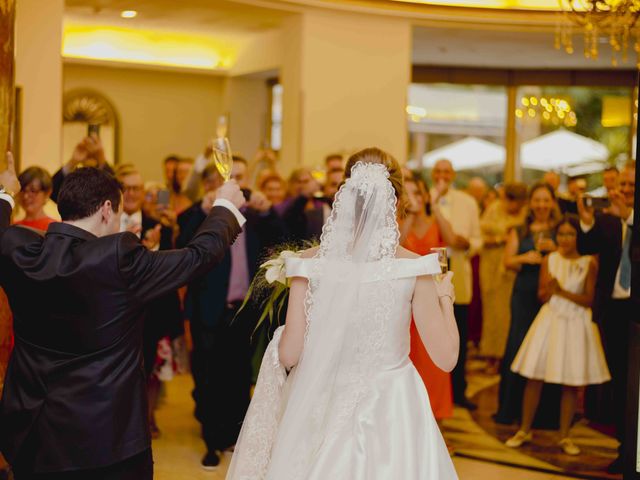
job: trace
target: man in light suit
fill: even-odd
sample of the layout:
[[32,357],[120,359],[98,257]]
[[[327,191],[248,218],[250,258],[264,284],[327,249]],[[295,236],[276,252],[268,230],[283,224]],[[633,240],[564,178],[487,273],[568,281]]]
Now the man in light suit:
[[15,345],[8,368],[0,411],[0,450],[12,465],[16,479],[151,480],[153,473],[146,395],[146,384],[142,358],[142,314],[149,302],[174,290],[214,267],[221,259],[240,231],[245,219],[238,210],[245,200],[236,183],[228,183],[219,190],[214,206],[194,238],[184,249],[161,252],[148,251],[133,233],[119,233],[123,191],[116,179],[104,170],[88,167],[69,173],[60,191],[57,204],[63,223],[53,223],[44,236],[30,229],[9,226],[15,173],[0,175],[4,190],[0,198],[0,284],[7,294],[14,315]]
[[466,386],[465,369],[468,334],[468,309],[472,298],[473,286],[471,258],[480,252],[483,242],[480,227],[478,206],[474,198],[466,193],[453,188],[453,182],[455,178],[455,172],[450,160],[442,159],[435,164],[431,172],[433,186],[431,190],[431,201],[438,204],[443,216],[450,222],[455,234],[454,242],[448,246],[450,269],[454,273],[453,280],[456,300],[454,306],[456,320],[460,334],[460,345],[459,360],[452,373],[453,397],[455,404],[468,409],[475,409],[476,405],[469,401],[465,395]]

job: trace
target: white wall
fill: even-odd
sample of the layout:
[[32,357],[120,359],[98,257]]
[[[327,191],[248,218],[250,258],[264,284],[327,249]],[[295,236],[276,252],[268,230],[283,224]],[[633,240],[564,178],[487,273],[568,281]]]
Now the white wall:
[[242,156],[251,161],[267,136],[266,130],[270,108],[268,104],[268,87],[264,78],[239,77],[228,77],[225,84],[224,110],[229,116],[229,138],[233,152]]
[[21,133],[21,168],[39,164],[53,172],[61,165],[62,83],[62,64],[61,53],[64,0],[17,0],[16,7],[16,85],[22,88]]
[[89,88],[97,91],[111,101],[119,115],[120,125],[120,161],[139,165],[145,180],[163,180],[162,161],[169,153],[194,157],[201,152],[209,138],[214,135],[218,116],[223,113],[224,78],[208,75],[86,65],[64,64],[64,91],[80,88]]
[[368,146],[377,146],[388,151],[402,162],[406,159],[407,141],[405,106],[411,66],[411,25],[406,21],[374,16],[324,13],[313,13],[306,17],[302,59],[304,139],[302,154],[304,162],[309,165],[322,165],[325,156],[335,151],[352,152]]
[[377,146],[388,151],[401,161],[405,161],[407,153],[406,100],[411,71],[411,26],[407,20],[341,12],[309,11],[287,20],[283,27],[285,38],[282,74],[284,101],[282,164],[288,169],[303,164],[314,167],[322,167],[325,155],[338,151],[347,154],[369,146]]

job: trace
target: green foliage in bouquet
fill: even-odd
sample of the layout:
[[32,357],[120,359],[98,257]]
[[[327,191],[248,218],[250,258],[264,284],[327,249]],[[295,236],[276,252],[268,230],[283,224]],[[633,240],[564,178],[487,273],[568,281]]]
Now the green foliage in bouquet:
[[316,246],[317,242],[306,241],[302,245],[298,243],[287,243],[279,245],[273,249],[265,262],[261,264],[249,287],[248,291],[242,304],[236,315],[239,315],[250,302],[259,305],[260,315],[254,329],[254,334],[266,319],[270,327],[281,318],[282,311],[287,303],[289,294],[290,280],[286,277],[285,260],[291,257],[299,257],[302,251]]

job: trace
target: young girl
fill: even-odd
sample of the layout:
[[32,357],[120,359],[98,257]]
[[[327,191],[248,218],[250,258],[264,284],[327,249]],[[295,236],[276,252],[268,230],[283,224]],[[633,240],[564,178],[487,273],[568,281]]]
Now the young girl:
[[543,305],[530,328],[511,366],[511,370],[527,378],[522,408],[522,420],[520,430],[506,442],[507,446],[516,448],[532,439],[531,426],[539,401],[541,389],[544,382],[563,385],[560,416],[560,446],[567,455],[578,455],[580,450],[569,437],[569,431],[576,407],[577,387],[606,382],[610,377],[604,356],[597,327],[591,320],[591,305],[593,298],[598,264],[592,256],[580,256],[577,250],[577,234],[580,227],[577,216],[569,214],[558,224],[556,236],[558,249],[543,259],[540,273],[538,294]]

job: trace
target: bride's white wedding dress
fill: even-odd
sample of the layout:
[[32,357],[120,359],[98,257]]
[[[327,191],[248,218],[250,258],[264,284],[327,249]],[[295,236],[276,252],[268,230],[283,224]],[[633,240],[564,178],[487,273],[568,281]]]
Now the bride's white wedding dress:
[[398,241],[393,190],[381,165],[357,164],[352,170],[352,176],[338,194],[331,217],[325,226],[319,250],[314,259],[287,259],[287,276],[308,278],[309,282],[306,304],[307,328],[303,353],[297,365],[288,376],[278,359],[278,346],[282,328],[278,329],[264,357],[256,389],[239,438],[226,480],[446,480],[458,478],[430,407],[424,384],[409,358],[411,307],[417,276],[439,273],[440,267],[435,255],[411,259],[394,259]]

